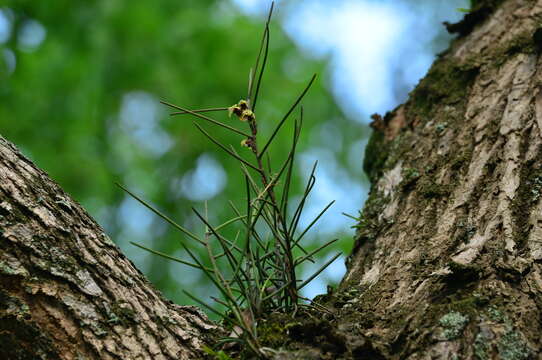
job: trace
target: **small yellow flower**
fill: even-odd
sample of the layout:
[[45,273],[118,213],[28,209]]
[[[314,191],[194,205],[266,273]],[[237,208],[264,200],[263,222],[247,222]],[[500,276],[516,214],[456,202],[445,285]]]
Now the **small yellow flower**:
[[240,118],[241,121],[250,121],[254,120],[255,116],[253,112],[249,109],[244,109],[246,110],[243,110],[241,115]]
[[249,109],[248,104],[246,100],[240,100],[238,103],[228,108],[228,115],[230,118],[232,114],[234,114],[238,117],[239,117],[241,121],[246,121],[254,118],[254,116],[251,110]]
[[248,109],[248,104],[246,100],[240,100],[238,104],[237,105],[241,110],[245,110]]
[[249,139],[243,139],[241,142],[241,146],[247,147],[251,146],[249,144]]

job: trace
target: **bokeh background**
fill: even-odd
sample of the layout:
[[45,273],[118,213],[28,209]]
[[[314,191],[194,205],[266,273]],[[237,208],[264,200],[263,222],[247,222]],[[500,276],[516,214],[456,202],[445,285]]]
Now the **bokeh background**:
[[[249,68],[253,65],[270,1],[256,0],[60,0],[50,1],[0,1],[0,134],[15,144],[90,212],[127,256],[169,298],[178,303],[193,303],[180,292],[184,288],[207,300],[214,292],[201,272],[157,257],[129,244],[131,240],[176,257],[187,259],[181,250],[182,236],[114,185],[119,181],[195,233],[204,229],[189,210],[193,206],[201,209],[207,200],[211,222],[219,224],[231,215],[226,201],[243,201],[244,184],[237,164],[207,140],[195,129],[190,118],[168,116],[169,110],[159,103],[160,99],[191,108],[230,106],[245,97]],[[463,15],[461,8],[468,7],[468,0],[277,0],[271,31],[270,54],[257,112],[261,132],[266,135],[315,72],[320,76],[304,101],[305,117],[294,186],[299,191],[314,160],[319,159],[316,187],[302,221],[306,224],[331,200],[337,201],[311,233],[306,247],[315,248],[328,239],[339,238],[339,242],[318,260],[322,263],[338,249],[346,254],[351,251],[354,221],[340,213],[359,214],[368,190],[368,182],[362,170],[363,152],[370,132],[368,124],[371,113],[384,113],[401,103],[450,40],[441,23],[458,21]],[[325,291],[325,285],[338,283],[345,271],[343,259],[339,259],[304,291],[310,297]],[[278,159],[285,156],[290,134],[287,127],[280,135],[270,155]],[[208,127],[224,142],[239,145],[238,138]],[[226,113],[218,113],[215,118],[228,122]]]

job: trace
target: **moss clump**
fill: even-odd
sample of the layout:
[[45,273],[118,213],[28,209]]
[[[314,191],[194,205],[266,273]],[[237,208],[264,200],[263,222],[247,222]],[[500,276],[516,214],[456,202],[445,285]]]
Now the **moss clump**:
[[471,0],[471,5],[469,11],[461,21],[457,23],[451,24],[446,22],[444,23],[449,33],[456,33],[462,36],[469,34],[476,26],[486,20],[495,10],[500,4],[504,0]]
[[370,137],[365,150],[365,155],[363,164],[363,168],[369,179],[373,183],[379,178],[382,173],[383,168],[388,156],[387,146],[384,134],[379,131],[373,131],[371,137]]
[[285,340],[288,327],[293,325],[290,323],[285,325],[277,321],[273,321],[267,322],[267,321],[258,327],[258,333],[259,339],[263,345],[271,347],[279,347],[283,345]]
[[469,320],[468,316],[467,316],[455,311],[453,311],[441,317],[439,321],[440,325],[444,328],[442,335],[446,340],[452,340],[458,337],[462,332],[464,328],[467,324]]
[[439,308],[447,309],[447,310],[464,314],[467,316],[476,317],[482,307],[487,304],[489,300],[485,297],[479,294],[475,293],[469,296],[454,300],[453,297],[448,299],[450,302],[442,305],[438,305]]
[[455,171],[461,170],[466,163],[466,165],[470,164],[470,163],[472,156],[472,149],[467,149],[462,151],[453,159],[452,160],[451,165],[451,169]]
[[216,351],[204,345],[203,350],[208,356],[209,354],[208,358],[210,358],[214,360],[232,360],[232,358],[222,350]]
[[502,65],[505,62],[513,55],[519,53],[533,53],[537,49],[537,45],[533,41],[533,33],[526,33],[519,34],[519,35],[499,47],[495,50],[494,57],[496,58],[495,63],[498,66]]
[[450,194],[451,190],[449,185],[438,184],[433,181],[428,179],[424,179],[419,185],[419,191],[422,196],[427,199],[430,199],[442,197],[446,197]]
[[467,67],[460,65],[452,60],[441,58],[432,67],[425,78],[421,80],[416,89],[410,94],[409,107],[407,118],[412,119],[418,116],[423,119],[428,118],[433,114],[433,110],[440,104],[453,104],[464,103],[467,97],[465,95],[478,74],[478,68],[474,67]]
[[315,345],[326,353],[331,353],[337,355],[343,354],[347,350],[346,339],[343,334],[339,333],[331,323],[325,320],[313,319],[307,319],[301,322],[297,322],[287,327],[290,338],[295,341],[313,346]]

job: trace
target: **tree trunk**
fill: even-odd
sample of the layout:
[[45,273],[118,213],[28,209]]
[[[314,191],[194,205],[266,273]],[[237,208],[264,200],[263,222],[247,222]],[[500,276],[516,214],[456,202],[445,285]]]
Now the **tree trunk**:
[[372,188],[359,227],[353,252],[348,261],[348,271],[337,294],[329,301],[337,308],[337,326],[365,339],[359,351],[372,354],[366,358],[407,359],[542,359],[542,72],[540,52],[542,45],[542,0],[477,1],[478,5],[460,24],[448,25],[448,29],[460,34],[447,51],[439,56],[427,75],[410,95],[408,102],[382,118],[374,116],[374,133],[368,147],[365,167],[372,180]]
[[85,211],[9,143],[0,136],[0,359],[193,359],[202,357],[200,352],[206,336],[217,329],[200,310],[190,306],[178,306],[164,299],[111,241]]
[[[539,63],[542,46],[542,0],[479,1],[462,23],[446,26],[459,36],[410,95],[409,101],[384,117],[374,116],[375,131],[368,146],[365,167],[372,181],[372,189],[361,219],[347,273],[337,291],[317,299],[330,310],[328,314],[304,312],[305,318],[287,319],[278,315],[260,322],[262,343],[271,347],[289,349],[276,354],[276,359],[502,359],[507,360],[542,359],[542,71]],[[167,303],[110,241],[82,209],[3,139],[0,143],[0,271],[0,358],[126,358],[201,358],[200,347],[218,330],[199,310]]]

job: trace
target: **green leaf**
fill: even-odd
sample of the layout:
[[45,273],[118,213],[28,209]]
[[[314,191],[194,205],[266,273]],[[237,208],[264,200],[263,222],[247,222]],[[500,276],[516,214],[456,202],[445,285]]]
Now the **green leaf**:
[[222,110],[228,110],[228,108],[206,109],[193,111],[193,110],[186,109],[181,107],[164,101],[160,101],[162,104],[182,110],[180,113],[174,113],[170,115],[186,114],[190,114],[199,118],[207,121],[211,123],[229,130],[235,133],[248,137],[251,135],[235,128],[206,116],[199,114],[199,112],[208,111],[214,111],[218,109]]
[[334,261],[342,254],[338,253],[323,265],[315,272],[308,278],[300,284],[297,288],[298,291],[308,284],[324,270]]
[[300,102],[306,94],[310,88],[316,78],[316,74],[314,74],[308,84],[296,100],[283,117],[264,146],[260,153],[257,155],[261,158],[265,153],[267,149],[270,145],[280,129],[289,116]]
[[[130,242],[131,244],[151,253],[157,255],[166,259],[181,263],[188,266],[203,270],[203,269],[200,265],[188,262],[183,260],[152,249],[144,246],[135,242]],[[213,272],[213,270],[209,268],[205,268],[205,271]]]
[[185,228],[174,221],[154,207],[133,193],[125,187],[118,183],[114,183],[119,187],[127,193],[136,200],[149,209],[157,215],[166,221],[178,230],[180,231],[194,240],[195,240],[201,244],[204,244],[203,240],[200,239],[195,235]]

